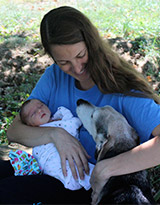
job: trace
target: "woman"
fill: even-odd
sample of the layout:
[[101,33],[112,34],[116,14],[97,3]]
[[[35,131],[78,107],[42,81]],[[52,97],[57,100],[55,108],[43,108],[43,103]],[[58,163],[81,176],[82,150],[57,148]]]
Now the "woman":
[[[98,195],[104,185],[109,177],[134,172],[158,165],[160,162],[159,156],[160,152],[160,141],[158,136],[160,135],[160,100],[141,75],[134,70],[131,65],[114,53],[109,46],[99,35],[97,30],[89,20],[79,11],[71,7],[59,7],[48,12],[41,21],[41,39],[45,50],[53,59],[55,63],[47,69],[37,84],[30,96],[29,99],[35,98],[40,100],[46,104],[50,109],[53,114],[59,106],[64,106],[71,110],[75,116],[76,101],[81,98],[88,101],[97,106],[111,105],[126,117],[131,126],[135,128],[140,137],[141,144],[132,150],[111,159],[104,160],[96,164],[90,180],[93,189],[92,198],[92,204],[96,203]],[[77,178],[77,173],[74,164],[76,163],[81,180],[84,176],[84,172],[89,173],[88,160],[92,163],[96,162],[94,158],[95,144],[92,138],[82,126],[80,132],[80,143],[64,130],[60,128],[46,128],[30,127],[22,124],[18,115],[8,130],[8,140],[14,142],[18,142],[27,146],[35,146],[47,143],[53,142],[59,152],[64,176],[67,176],[65,164],[67,159],[75,179]],[[73,192],[67,191],[54,179],[44,175],[40,175],[17,178],[12,176],[0,181],[0,187],[4,186],[0,190],[1,195],[14,195],[14,200],[19,201],[51,203],[89,203],[90,199],[90,193],[83,190]],[[27,189],[27,199],[25,196],[26,186],[39,189],[34,191],[34,196]],[[8,182],[11,186],[16,185],[14,191],[5,184]],[[56,197],[59,193],[67,197],[62,199]],[[21,192],[21,197],[19,200],[16,192]],[[21,185],[21,189],[18,189],[18,185]]]

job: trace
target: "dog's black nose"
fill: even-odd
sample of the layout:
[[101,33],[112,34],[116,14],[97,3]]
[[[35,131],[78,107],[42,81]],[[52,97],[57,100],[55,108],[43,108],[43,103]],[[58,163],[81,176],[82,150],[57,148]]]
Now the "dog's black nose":
[[89,102],[82,99],[79,99],[77,102],[77,106],[81,105],[82,104],[89,104]]

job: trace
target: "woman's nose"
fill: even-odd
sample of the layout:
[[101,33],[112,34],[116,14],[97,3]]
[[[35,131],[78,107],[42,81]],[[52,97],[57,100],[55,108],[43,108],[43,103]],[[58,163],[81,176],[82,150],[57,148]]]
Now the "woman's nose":
[[78,74],[81,73],[82,69],[82,65],[80,61],[76,60],[78,61],[73,62],[72,65],[73,71]]

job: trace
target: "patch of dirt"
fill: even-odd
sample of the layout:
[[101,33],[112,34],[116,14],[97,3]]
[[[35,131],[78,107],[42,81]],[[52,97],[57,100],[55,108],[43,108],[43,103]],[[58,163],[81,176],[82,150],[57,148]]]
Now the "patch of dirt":
[[21,84],[24,80],[20,78],[22,73],[28,74],[29,73],[37,74],[35,73],[41,74],[44,72],[44,68],[45,68],[50,65],[51,65],[52,61],[47,55],[43,55],[42,51],[42,47],[40,43],[35,43],[28,45],[26,49],[26,47],[19,47],[11,49],[2,45],[0,47],[0,82],[1,88],[3,87],[17,85]]
[[[15,41],[13,46],[11,42],[14,38],[13,36],[8,43],[8,41],[0,45],[0,111],[3,111],[3,116],[10,116],[10,109],[16,111],[16,104],[26,99],[25,98],[24,93],[30,93],[33,88],[45,69],[47,67],[53,63],[53,60],[44,54],[41,43],[30,43],[24,46],[23,45],[19,45],[15,47]],[[16,102],[13,102],[13,98],[14,100]],[[6,113],[6,109],[8,113]]]

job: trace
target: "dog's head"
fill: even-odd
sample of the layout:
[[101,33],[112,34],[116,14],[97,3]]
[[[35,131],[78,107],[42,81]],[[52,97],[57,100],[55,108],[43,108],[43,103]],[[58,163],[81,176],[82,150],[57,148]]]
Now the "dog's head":
[[[115,147],[115,144],[121,143],[123,146],[123,141],[125,144],[125,146],[127,150],[132,143],[133,147],[137,145],[137,141],[138,137],[136,133],[133,128],[129,125],[126,119],[118,112],[113,108],[111,106],[97,107],[88,102],[81,99],[77,101],[77,107],[76,111],[78,116],[82,122],[84,126],[92,136],[96,143],[96,147],[99,153],[100,152],[102,156],[105,153],[113,147]],[[122,145],[120,149],[123,149]]]

